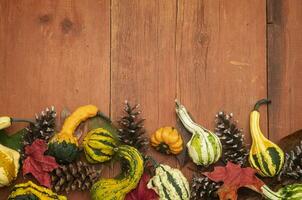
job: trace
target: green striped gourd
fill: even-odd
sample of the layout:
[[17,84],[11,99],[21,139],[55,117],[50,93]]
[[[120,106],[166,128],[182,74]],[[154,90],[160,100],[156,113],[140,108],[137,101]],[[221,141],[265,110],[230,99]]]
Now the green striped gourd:
[[252,138],[252,145],[250,150],[249,159],[250,165],[257,170],[260,175],[266,177],[272,177],[278,174],[282,169],[284,162],[284,153],[281,148],[266,138],[264,136],[260,128],[260,113],[258,110],[261,105],[270,103],[270,100],[262,99],[255,104],[254,109],[250,115],[250,130]]
[[185,107],[176,100],[176,112],[179,118],[186,129],[193,134],[190,140],[187,144],[188,152],[194,163],[198,165],[207,166],[214,163],[219,160],[222,154],[222,147],[221,143],[219,139],[215,134],[198,124],[193,121],[190,116]]
[[167,165],[159,164],[160,165],[156,165],[156,171],[155,176],[152,177],[148,183],[147,187],[154,190],[159,196],[161,200],[189,200],[190,198],[190,193],[189,184],[187,180],[180,170],[171,167]]
[[262,186],[262,190],[263,194],[267,199],[272,200],[301,200],[302,198],[302,184],[291,184],[293,185],[288,185],[281,188],[276,192],[272,191],[267,185]]
[[135,188],[139,182],[144,170],[144,162],[142,157],[140,153],[136,148],[126,145],[122,145],[117,148],[117,156],[122,159],[123,163],[127,163],[126,169],[117,178],[111,179],[102,179],[98,181],[92,186],[91,193],[92,200],[123,200],[128,192]]
[[88,162],[93,163],[98,163],[107,161],[111,159],[115,152],[114,153],[114,148],[118,147],[117,146],[117,139],[108,131],[102,128],[99,128],[91,130],[84,139],[83,144],[85,155]]
[[68,199],[64,196],[58,195],[49,189],[41,186],[39,186],[30,181],[26,182],[28,183],[22,183],[18,184],[13,187],[12,192],[8,198],[8,200],[66,200]]

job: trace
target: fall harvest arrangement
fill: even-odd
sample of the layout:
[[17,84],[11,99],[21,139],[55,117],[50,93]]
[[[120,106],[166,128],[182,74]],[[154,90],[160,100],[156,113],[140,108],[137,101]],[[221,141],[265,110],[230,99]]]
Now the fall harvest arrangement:
[[[144,120],[140,116],[139,105],[132,106],[126,101],[124,109],[125,116],[120,119],[116,125],[93,105],[87,105],[79,107],[71,113],[63,109],[61,116],[62,126],[58,128],[57,114],[54,108],[44,110],[32,120],[7,117],[0,117],[0,187],[5,187],[13,185],[20,171],[24,177],[30,179],[26,182],[15,184],[12,188],[8,199],[25,200],[63,200],[68,198],[64,194],[77,190],[89,190],[93,200],[197,200],[207,199],[234,200],[238,198],[238,188],[245,187],[258,193],[264,198],[274,200],[289,200],[302,199],[302,186],[299,182],[302,178],[302,145],[296,147],[286,153],[276,144],[265,138],[260,129],[260,118],[259,107],[264,104],[270,104],[269,100],[264,99],[257,102],[250,115],[250,131],[252,138],[252,144],[249,150],[245,143],[242,130],[238,128],[232,114],[220,112],[216,115],[216,127],[211,131],[196,122],[181,102],[176,101],[176,111],[179,128],[170,126],[158,128],[148,139],[145,133]],[[191,186],[181,171],[163,163],[159,163],[147,154],[149,145],[159,152],[171,156],[175,156],[179,159],[181,167],[185,165],[187,158],[193,161],[195,174],[191,181]],[[101,173],[104,165],[119,161],[121,168],[121,173],[113,178],[103,178]],[[18,122],[27,122],[28,126],[14,134],[7,134],[4,129]],[[279,184],[278,191],[264,182],[274,182]],[[290,183],[282,181],[286,179],[295,181]],[[184,134],[189,135],[189,140],[185,139]]]

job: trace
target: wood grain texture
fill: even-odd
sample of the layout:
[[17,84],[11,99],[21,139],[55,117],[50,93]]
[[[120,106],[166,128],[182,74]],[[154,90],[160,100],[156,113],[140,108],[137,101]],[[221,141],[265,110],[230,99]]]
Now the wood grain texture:
[[[110,90],[110,0],[99,1],[95,0],[81,1],[65,0],[55,1],[51,0],[47,1],[30,0],[26,1],[5,0],[0,2],[0,77],[1,81],[0,88],[0,113],[11,116],[32,118],[34,114],[47,106],[54,105],[59,112],[64,106],[73,109],[80,105],[91,103],[97,105],[105,113],[109,114]],[[88,198],[88,194],[73,193],[71,197],[79,199]],[[0,199],[5,199],[1,194]],[[0,193],[3,194],[3,188]]]
[[[158,128],[164,126],[175,126],[175,121],[174,100],[176,96],[176,75],[175,52],[176,5],[176,1],[142,1],[138,0],[134,1],[124,1],[112,0],[112,24],[111,75],[111,104],[112,118],[117,119],[121,116],[124,100],[128,100],[133,103],[141,103],[142,115],[146,118],[145,125],[148,135],[151,135]],[[150,153],[155,156],[159,162],[163,162],[175,166],[175,158],[169,156],[165,156],[156,152],[150,148]]]
[[[23,117],[31,117],[46,106],[54,105],[59,112],[65,106],[71,109],[86,103],[95,104],[116,122],[122,114],[123,102],[127,99],[133,104],[140,103],[148,135],[152,134],[159,127],[176,125],[174,98],[178,98],[189,110],[197,122],[212,130],[216,113],[221,110],[232,112],[243,129],[248,143],[250,143],[249,124],[249,114],[256,100],[269,96],[273,102],[268,113],[266,107],[261,108],[261,128],[270,138],[276,141],[301,127],[302,114],[298,112],[302,107],[302,85],[300,80],[302,59],[300,55],[302,44],[301,32],[302,28],[301,16],[302,4],[300,0],[270,0],[266,1],[214,0],[155,0],[151,1],[89,0],[85,1],[67,0],[47,0],[43,1],[33,0],[22,1],[12,0],[1,0],[0,5],[0,115]],[[178,167],[175,157],[162,155],[150,148],[149,152],[157,161]],[[69,195],[69,199],[89,199],[88,193],[75,192]],[[105,170],[102,176],[111,177],[120,172],[117,165],[111,170]],[[5,199],[10,191],[6,188],[0,190],[0,200]],[[182,170],[189,180],[192,175],[189,164]]]
[[[247,142],[250,142],[249,128],[249,114],[255,102],[261,98],[266,97],[266,49],[264,44],[266,43],[265,2],[260,0],[251,2],[243,1],[222,1],[178,0],[178,9],[176,41],[176,53],[178,76],[178,97],[191,113],[195,120],[210,130],[214,129],[215,114],[219,111],[233,112],[236,119],[239,119],[239,124],[244,130]],[[267,132],[266,115],[266,108],[263,107],[261,124],[264,132]],[[185,170],[186,175],[190,177],[190,171]]]
[[269,78],[268,91],[269,97],[272,101],[269,111],[269,127],[272,139],[276,141],[288,135],[301,128],[302,114],[300,111],[302,108],[302,80],[301,82],[302,72],[301,68],[302,64],[301,50],[302,52],[302,39],[301,35],[302,25],[302,12],[302,2],[298,0],[274,1],[271,0],[270,8],[270,13],[271,19],[268,25],[268,71]]

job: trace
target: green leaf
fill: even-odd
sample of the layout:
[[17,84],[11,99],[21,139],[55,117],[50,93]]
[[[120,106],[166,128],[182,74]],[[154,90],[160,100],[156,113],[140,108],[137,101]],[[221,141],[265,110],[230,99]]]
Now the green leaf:
[[112,133],[114,137],[118,139],[118,130],[114,125],[110,119],[110,118],[103,114],[104,113],[99,113],[97,116],[93,117],[88,120],[88,129],[89,131],[97,128],[103,128],[107,130]]
[[7,134],[4,130],[0,130],[0,144],[1,144],[8,147],[18,151],[20,152],[23,147],[23,142],[22,144],[23,137],[26,133],[26,130],[24,129],[22,129],[20,130],[14,134],[10,136],[8,135]]

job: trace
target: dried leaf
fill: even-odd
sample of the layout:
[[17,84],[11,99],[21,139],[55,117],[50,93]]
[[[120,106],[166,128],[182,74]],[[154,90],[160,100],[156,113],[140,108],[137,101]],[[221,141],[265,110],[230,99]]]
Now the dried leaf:
[[25,153],[27,157],[26,158],[23,163],[23,176],[30,173],[35,177],[40,184],[44,186],[49,187],[51,186],[51,179],[49,174],[47,174],[60,166],[56,163],[56,162],[54,157],[50,156],[44,155],[44,153],[47,149],[47,145],[45,141],[40,139],[36,139],[32,144],[25,147]]
[[136,189],[132,190],[131,192],[126,195],[125,200],[158,200],[159,198],[157,194],[156,194],[154,190],[150,189],[147,188],[147,185],[150,179],[150,176],[146,173],[144,173],[140,180],[140,181]]
[[255,176],[256,172],[257,171],[249,167],[245,168],[241,168],[241,166],[228,162],[226,166],[222,167],[221,166],[217,167],[215,167],[213,172],[208,172],[202,173],[205,175],[213,181],[218,182],[224,182],[224,184],[219,188],[218,193],[220,200],[237,200],[237,190],[241,187],[246,187],[251,189],[257,192],[261,193],[261,188],[264,184],[264,182],[259,179]]

